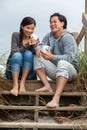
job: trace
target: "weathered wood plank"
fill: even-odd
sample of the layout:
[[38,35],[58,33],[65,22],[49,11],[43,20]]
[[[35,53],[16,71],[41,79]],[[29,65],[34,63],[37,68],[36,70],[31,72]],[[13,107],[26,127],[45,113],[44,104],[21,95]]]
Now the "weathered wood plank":
[[87,30],[85,33],[85,42],[84,51],[87,56]]
[[63,125],[55,123],[50,123],[50,126],[49,123],[34,123],[30,122],[32,123],[26,122],[0,122],[0,128],[54,128],[54,129],[58,128],[63,129],[63,128],[66,129],[64,128],[69,129],[73,127],[73,124],[67,124]]
[[[28,80],[27,82],[26,80],[26,85],[25,86],[27,91],[34,92],[35,90],[40,88],[44,86],[43,85],[41,81],[39,80]],[[63,90],[68,92],[69,91],[81,91],[80,87],[81,89],[83,86],[83,84],[79,83],[76,81],[74,83],[74,81],[70,83],[67,83],[65,89]],[[4,80],[6,81],[1,82],[3,81],[0,81],[0,91],[5,90],[6,90],[10,91],[12,88],[12,81],[10,80]],[[51,86],[54,92],[56,89],[56,85],[55,81],[49,81]]]
[[85,30],[86,28],[87,30],[87,14],[86,13],[82,13],[82,22]]
[[[87,56],[87,30],[86,28],[85,37],[85,47],[84,45],[85,50],[84,50]],[[87,0],[85,0],[85,13],[87,16]]]
[[79,45],[79,43],[80,43],[82,39],[85,34],[85,30],[83,26],[77,38],[76,39],[77,45]]
[[52,110],[65,111],[77,111],[78,110],[79,111],[86,110],[87,107],[85,106],[75,106],[71,107],[73,106],[68,106],[53,108],[49,108],[45,106],[19,106],[15,105],[17,106],[10,105],[6,106],[8,105],[0,105],[0,109],[3,110],[39,110],[37,111],[44,110]]
[[81,123],[77,123],[75,122],[69,123],[71,122],[67,123],[60,124],[56,123],[50,123],[50,124],[46,122],[44,123],[39,123],[33,122],[35,123],[31,122],[0,122],[0,128],[41,128],[48,129],[46,128],[51,129],[64,129],[68,130],[72,129],[73,130],[74,128],[77,129],[75,128],[79,129],[84,128],[84,130],[86,130],[87,128],[87,124],[85,122],[87,121]]
[[[48,95],[46,96],[54,95],[55,92],[31,92],[25,91],[27,92],[19,92],[19,95],[28,95],[37,96],[37,98],[38,100],[39,97],[38,96],[41,95]],[[86,96],[87,94],[86,92],[64,92],[63,91],[62,96]],[[2,90],[1,92],[0,90],[0,94],[6,95],[10,95],[11,94],[10,91],[6,91]],[[35,104],[38,105],[38,103]],[[38,102],[39,101],[37,101],[37,102]]]
[[78,36],[78,32],[72,32],[73,35],[76,40]]
[[35,112],[34,115],[34,121],[37,122],[38,122],[39,118],[39,112],[37,108],[34,112]]
[[85,0],[85,12],[87,15],[87,0]]

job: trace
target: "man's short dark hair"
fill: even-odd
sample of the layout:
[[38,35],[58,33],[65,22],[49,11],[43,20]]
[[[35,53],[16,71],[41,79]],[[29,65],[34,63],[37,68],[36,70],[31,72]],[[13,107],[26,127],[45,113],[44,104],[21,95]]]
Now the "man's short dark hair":
[[61,13],[55,13],[51,15],[50,18],[50,22],[51,20],[51,18],[55,16],[57,16],[59,21],[62,22],[64,22],[64,24],[63,28],[66,29],[67,27],[67,20],[65,16],[60,14]]

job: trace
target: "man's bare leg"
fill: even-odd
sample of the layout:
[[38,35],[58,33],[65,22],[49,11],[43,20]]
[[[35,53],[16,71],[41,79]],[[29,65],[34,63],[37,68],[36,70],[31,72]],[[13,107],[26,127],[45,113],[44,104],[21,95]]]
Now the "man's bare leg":
[[12,95],[17,96],[18,94],[18,82],[19,72],[12,72],[13,80],[13,87],[10,91]]
[[25,86],[25,82],[28,74],[29,72],[29,70],[23,70],[22,73],[22,77],[20,83],[20,87],[19,92],[26,92]]
[[50,102],[48,102],[46,106],[49,107],[58,107],[59,105],[60,98],[61,94],[64,89],[65,86],[67,82],[67,79],[63,77],[58,77],[56,80],[56,86],[57,86],[55,94],[53,98]]
[[37,69],[36,72],[38,76],[44,85],[42,88],[36,90],[36,92],[53,92],[53,91],[49,83],[45,73],[45,69],[43,68],[39,68],[41,69]]

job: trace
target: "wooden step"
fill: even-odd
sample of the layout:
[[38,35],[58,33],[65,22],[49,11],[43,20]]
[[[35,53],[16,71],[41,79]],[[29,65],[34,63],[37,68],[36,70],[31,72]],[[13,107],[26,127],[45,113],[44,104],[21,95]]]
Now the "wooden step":
[[[27,80],[26,83],[25,87],[26,85],[26,90],[32,92],[33,92],[37,89],[41,88],[43,85],[41,81],[39,80]],[[76,82],[72,81],[72,82],[67,83],[65,88],[64,91],[72,91],[70,92],[75,91],[81,91],[81,87],[83,91],[84,87],[85,86],[77,81]],[[11,90],[12,88],[12,80],[6,80],[8,79],[0,81],[0,90]],[[56,88],[56,82],[54,81],[49,80],[49,82],[53,90],[54,92]]]
[[[19,92],[19,95],[30,95],[34,96],[41,95],[47,95],[45,96],[49,95],[48,96],[52,95],[53,96],[55,92],[31,92],[25,91],[27,92]],[[78,96],[76,97],[81,96],[86,96],[87,94],[86,92],[64,92],[63,91],[62,96]],[[0,90],[0,94],[9,95],[11,95],[10,91],[6,91],[2,90],[1,92]]]
[[34,129],[39,128],[48,129],[55,130],[56,128],[56,130],[60,129],[63,130],[61,129],[66,130],[64,129],[68,130],[72,130],[70,129],[75,130],[73,129],[81,130],[79,129],[83,130],[87,130],[87,121],[86,120],[81,123],[82,122],[75,122],[69,123],[71,122],[67,123],[69,122],[60,124],[56,123],[50,123],[44,122],[46,123],[41,122],[43,123],[39,122],[40,123],[34,122],[0,122],[0,128],[36,128]]
[[87,109],[87,107],[85,106],[75,106],[71,107],[73,106],[68,106],[60,107],[52,108],[44,106],[19,106],[15,105],[17,106],[9,105],[0,105],[0,109],[3,110],[35,110],[39,111],[42,110],[40,111],[45,110],[52,110],[65,111],[82,111]]
[[26,110],[24,111],[31,111],[29,112],[33,111],[34,113],[33,117],[34,121],[34,122],[38,122],[39,120],[39,112],[42,111],[54,111],[55,112],[56,111],[61,112],[65,112],[63,111],[67,112],[65,111],[70,112],[75,112],[79,111],[77,112],[83,111],[81,112],[86,111],[87,107],[85,106],[72,106],[74,107],[70,106],[59,107],[53,108],[49,108],[45,106],[21,106],[15,105],[17,106],[11,105],[0,105],[0,110],[4,112],[5,112],[5,110],[9,112],[10,115],[10,111],[15,111],[15,112],[19,110],[22,111]]
[[[43,106],[44,104],[44,106],[51,100],[53,95],[54,95],[54,92],[51,93],[47,92],[28,92],[28,91],[23,93],[19,93],[19,95],[17,97],[12,95],[10,92],[11,91],[0,91],[1,99],[1,100],[0,104],[3,105],[14,105],[14,106],[16,105],[25,106],[23,105],[27,106],[25,105],[30,106],[40,106],[38,105]],[[63,92],[61,98],[60,102],[60,106],[68,106],[70,104],[77,104],[75,105],[80,106],[83,104],[81,104],[82,102],[80,101],[84,100],[85,97],[86,99],[86,92]]]
[[[79,126],[85,128],[85,127],[87,123],[84,123],[84,120],[82,124],[80,122],[80,125],[77,123],[76,122],[72,123],[66,123],[60,124],[52,122],[50,123],[46,121],[44,122],[39,122],[39,118],[40,116],[39,112],[48,111],[54,111],[55,113],[55,110],[62,113],[63,112],[68,113],[66,112],[70,112],[73,113],[74,111],[79,113],[83,112],[87,110],[87,108],[86,106],[78,105],[70,106],[63,104],[62,106],[60,102],[60,107],[54,108],[49,108],[45,106],[41,106],[45,104],[40,104],[41,98],[48,100],[47,99],[46,95],[49,98],[54,95],[56,87],[56,85],[55,81],[49,81],[52,87],[54,92],[51,93],[47,92],[35,92],[35,90],[42,87],[43,85],[41,81],[35,80],[30,80],[26,82],[26,90],[28,90],[24,93],[18,93],[20,94],[16,97],[12,95],[11,95],[10,91],[12,87],[12,81],[8,80],[9,81],[4,81],[1,83],[0,81],[0,95],[2,100],[0,107],[0,112],[8,112],[10,115],[10,112],[19,112],[19,113],[23,111],[25,112],[26,111],[31,113],[33,110],[33,117],[34,121],[32,122],[25,122],[27,121],[19,122],[9,122],[1,121],[0,119],[0,128],[32,128],[36,130],[37,129],[52,129],[50,130],[59,129],[65,129],[69,130],[75,128]],[[79,98],[80,100],[82,97],[87,95],[85,91],[81,91],[81,86],[83,89],[83,85],[82,84],[74,83],[68,83],[65,88],[63,93],[62,94],[63,100],[65,103],[67,99],[70,101],[68,102],[72,104],[71,99],[79,102]],[[27,104],[28,105],[23,105],[23,102],[24,101],[26,101],[26,98],[28,101],[32,98],[30,97],[34,98],[34,103],[32,106]],[[12,102],[4,102],[2,101],[8,100],[11,99]],[[17,104],[15,105],[14,105],[13,101],[14,99]],[[24,99],[23,100],[19,100],[22,99]],[[13,105],[11,104],[12,103],[13,103]],[[19,102],[19,106],[18,104]]]

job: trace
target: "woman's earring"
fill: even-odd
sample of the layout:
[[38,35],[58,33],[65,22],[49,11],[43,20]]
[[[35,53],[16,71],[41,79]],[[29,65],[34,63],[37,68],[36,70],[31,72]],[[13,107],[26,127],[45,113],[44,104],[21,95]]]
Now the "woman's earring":
[[21,29],[23,29],[23,26],[21,24]]

